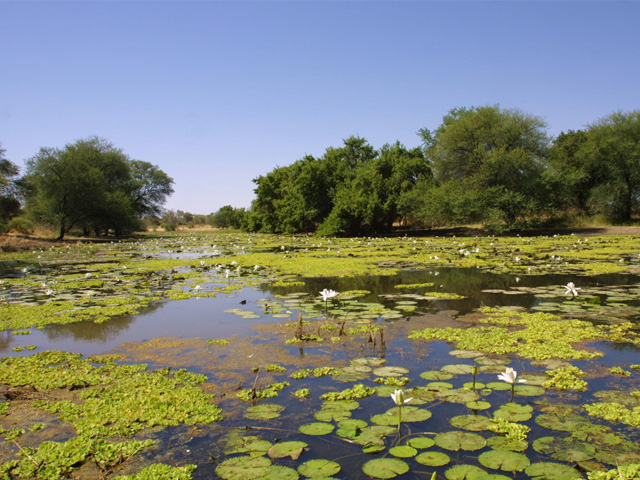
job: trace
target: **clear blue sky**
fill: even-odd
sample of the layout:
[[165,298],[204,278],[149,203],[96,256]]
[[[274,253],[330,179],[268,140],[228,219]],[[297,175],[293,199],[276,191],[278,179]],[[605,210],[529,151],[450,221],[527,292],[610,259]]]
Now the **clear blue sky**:
[[21,166],[43,146],[58,147],[94,135],[107,138],[131,157],[156,164],[175,180],[175,192],[165,206],[195,213],[210,213],[227,204],[247,208],[254,196],[252,179],[308,155],[321,156],[328,146],[338,146],[350,135],[364,136],[375,148],[398,140],[410,148],[420,145],[416,132],[421,128],[435,129],[449,109],[492,104],[519,109],[546,119],[551,136],[570,129],[578,129],[614,111],[640,109],[640,1],[489,2],[251,1],[10,2],[0,1],[0,138],[8,159]]

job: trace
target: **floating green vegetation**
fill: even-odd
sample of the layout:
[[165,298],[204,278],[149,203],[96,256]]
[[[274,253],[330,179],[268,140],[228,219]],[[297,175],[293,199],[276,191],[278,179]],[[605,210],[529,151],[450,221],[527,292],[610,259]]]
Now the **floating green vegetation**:
[[339,392],[330,392],[322,395],[321,398],[324,400],[336,401],[341,400],[352,400],[356,398],[365,398],[374,394],[375,394],[375,389],[367,386],[363,384],[355,384],[353,388],[349,388]]
[[[638,272],[637,237],[435,238],[320,239],[303,236],[248,235],[221,231],[214,234],[163,234],[111,245],[87,245],[12,256],[7,268],[15,270],[1,283],[0,328],[28,328],[82,321],[104,321],[123,313],[134,313],[156,300],[234,295],[250,285],[287,292],[300,285],[300,291],[264,298],[253,308],[228,310],[242,318],[281,318],[288,323],[256,326],[261,336],[250,341],[234,337],[232,349],[226,340],[178,339],[122,348],[138,359],[176,368],[147,371],[146,366],[118,364],[114,357],[87,358],[55,351],[0,361],[0,387],[8,400],[0,402],[0,433],[5,438],[0,478],[112,478],[146,480],[191,478],[197,460],[200,477],[279,479],[367,476],[379,478],[432,475],[451,480],[504,480],[515,475],[550,480],[580,479],[586,469],[620,466],[621,470],[587,474],[594,479],[637,477],[637,469],[622,470],[627,462],[637,462],[638,395],[634,365],[609,369],[617,360],[589,364],[589,372],[615,375],[616,391],[595,393],[598,402],[582,406],[590,398],[577,394],[599,381],[584,382],[585,373],[566,360],[591,360],[602,355],[587,343],[599,341],[640,345],[636,327],[622,320],[636,316],[637,285],[582,287],[577,297],[566,296],[563,286],[524,287],[517,281],[525,275]],[[489,294],[516,294],[524,305],[535,295],[538,313],[486,308],[468,315],[432,315],[434,308],[452,311],[466,303],[445,301],[463,298],[429,282],[396,284],[388,276],[407,269],[435,276],[444,267],[474,267],[485,272],[508,273]],[[367,279],[331,280],[326,286],[346,286],[336,301],[327,305],[316,294],[324,285],[309,277],[375,275],[388,291],[376,300]],[[405,427],[398,436],[396,409],[388,396],[410,382],[413,401],[400,410]],[[527,383],[515,386],[514,393],[522,404],[508,402],[511,385],[495,379],[508,366],[520,368]],[[459,350],[448,352],[448,345],[405,341],[408,330],[414,339],[453,341]],[[295,379],[296,386],[275,405],[261,399],[277,395]],[[185,365],[216,375],[208,384],[203,376],[177,369]],[[221,412],[208,392],[222,393],[226,417],[221,424]],[[234,435],[242,441],[223,450],[221,439]],[[457,357],[454,364],[446,365],[447,352]],[[21,422],[25,411],[38,413]],[[306,320],[294,321],[296,309]],[[532,425],[540,438],[530,438]],[[237,401],[237,392],[251,403]],[[386,366],[387,358],[401,366]]]
[[190,480],[192,477],[192,472],[196,470],[197,466],[192,464],[179,467],[176,467],[160,463],[146,467],[138,473],[131,475],[121,475],[114,477],[114,480]]
[[633,464],[620,465],[616,468],[605,472],[594,471],[586,473],[589,480],[632,480],[640,478],[640,463],[631,463]]
[[637,341],[637,335],[632,329],[633,325],[629,323],[621,325],[595,325],[586,321],[561,319],[557,316],[540,312],[531,313],[507,309],[483,308],[484,318],[478,319],[482,323],[494,323],[502,326],[459,328],[430,328],[410,333],[409,338],[423,340],[443,340],[456,343],[457,348],[495,354],[515,354],[525,358],[540,360],[552,358],[573,359],[591,359],[603,355],[599,352],[575,348],[571,345],[598,339],[608,339],[614,341]]
[[26,447],[21,447],[20,452],[22,458],[9,469],[9,473],[20,478],[35,478],[45,480],[55,480],[66,477],[72,472],[77,465],[92,460],[104,476],[118,465],[122,463],[145,448],[153,444],[151,440],[142,441],[132,440],[124,442],[111,442],[100,439],[90,439],[82,436],[73,438],[65,442],[44,441],[37,449]]
[[290,386],[290,383],[286,381],[271,384],[261,389],[251,388],[253,389],[244,389],[237,393],[237,397],[245,401],[250,401],[256,399],[270,398],[277,397],[280,391],[289,386]]
[[412,289],[429,288],[434,286],[434,282],[427,282],[427,283],[405,284],[401,284],[395,285],[395,287],[393,288],[400,289]]
[[580,378],[586,376],[586,373],[577,367],[573,366],[568,367],[562,367],[546,372],[551,378],[543,383],[543,387],[559,390],[570,390],[583,391],[587,390],[588,383]]
[[590,416],[601,418],[612,423],[621,423],[636,428],[640,428],[640,406],[629,408],[626,406],[616,402],[596,402],[596,403],[584,405],[583,407]]

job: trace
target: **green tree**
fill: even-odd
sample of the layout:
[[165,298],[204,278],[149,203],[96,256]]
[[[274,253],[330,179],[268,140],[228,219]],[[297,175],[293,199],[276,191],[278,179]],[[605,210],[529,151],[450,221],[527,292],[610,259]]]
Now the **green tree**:
[[584,153],[584,147],[588,137],[587,132],[582,130],[570,131],[561,133],[555,138],[549,152],[549,168],[545,173],[548,185],[552,185],[551,189],[552,194],[551,199],[555,208],[567,210],[575,209],[584,214],[588,213],[588,207],[590,192],[602,180],[601,171],[588,161]]
[[[166,189],[156,188],[153,184],[155,178],[162,178],[170,186],[172,182],[166,175],[158,173],[157,168],[143,162],[132,162],[122,151],[106,140],[94,137],[67,145],[62,149],[43,148],[33,157],[27,161],[27,170],[23,180],[26,184],[26,211],[37,220],[57,226],[60,240],[74,227],[82,227],[87,233],[90,228],[98,233],[107,232],[112,228],[117,235],[127,231],[133,231],[141,227],[140,219],[155,210],[168,194]],[[156,171],[157,175],[144,176],[149,170]]]
[[581,149],[590,170],[599,172],[597,184],[590,189],[590,202],[593,208],[601,213],[605,213],[615,220],[624,221],[629,221],[640,200],[640,110],[629,112],[615,112],[601,119],[590,125],[587,134],[588,138]]
[[158,167],[148,162],[137,160],[132,160],[129,162],[130,170],[130,182],[129,193],[133,200],[133,206],[136,213],[142,217],[154,217],[159,215],[166,200],[173,192],[173,179],[170,177]]
[[17,177],[19,170],[15,164],[5,158],[5,154],[6,150],[2,149],[2,145],[0,142],[0,224],[4,224],[14,216],[18,214],[20,210],[20,203],[18,199],[18,184]]
[[354,179],[359,168],[377,157],[377,153],[363,138],[351,137],[344,140],[344,146],[336,148],[330,147],[320,159],[308,155],[289,166],[276,168],[266,175],[254,178],[256,198],[252,205],[251,211],[247,216],[247,229],[254,231],[286,233],[309,232],[315,231],[319,224],[323,222],[333,209],[340,188]]
[[230,205],[227,205],[220,208],[213,216],[211,225],[218,228],[233,228],[237,229],[243,227],[245,213],[245,209],[241,208],[235,208]]
[[399,206],[400,198],[414,187],[420,181],[431,176],[431,171],[424,158],[422,150],[418,148],[409,150],[398,142],[392,145],[387,144],[382,147],[377,158],[370,159],[357,165],[350,177],[339,186],[332,210],[317,232],[322,235],[335,235],[346,234],[353,235],[389,231],[400,218]]
[[514,226],[517,222],[540,211],[545,196],[546,188],[543,183],[543,174],[549,141],[545,129],[546,125],[541,119],[516,110],[501,109],[497,106],[453,109],[444,117],[442,125],[434,132],[424,129],[420,132],[439,187],[449,189],[461,186],[465,196],[481,203],[480,208],[471,210],[467,220],[474,220],[471,213],[478,210],[482,212],[482,220],[491,223],[504,223],[508,226]]

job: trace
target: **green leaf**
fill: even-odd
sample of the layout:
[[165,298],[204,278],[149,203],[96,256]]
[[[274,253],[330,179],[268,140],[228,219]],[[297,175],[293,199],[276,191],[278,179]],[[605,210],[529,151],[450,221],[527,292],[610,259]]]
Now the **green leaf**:
[[261,456],[257,457],[247,456],[229,458],[218,465],[215,471],[218,476],[225,480],[252,480],[268,474],[271,468],[271,461],[267,458]]
[[427,466],[436,467],[447,465],[450,461],[450,457],[444,453],[438,452],[428,451],[420,454],[416,457],[416,461],[419,463]]
[[482,448],[486,445],[486,440],[481,436],[474,433],[458,431],[452,431],[448,432],[440,433],[435,436],[435,441],[438,446],[445,449],[455,451],[463,450],[472,451],[478,450]]
[[404,458],[410,458],[414,457],[418,453],[416,449],[410,446],[404,445],[399,445],[389,449],[389,453],[395,457]]
[[252,406],[247,408],[247,411],[244,416],[249,419],[258,420],[268,420],[279,417],[281,412],[284,410],[284,406],[273,404],[263,404]]
[[435,441],[431,438],[425,437],[415,437],[410,439],[407,443],[414,448],[423,449],[429,448],[435,445]]
[[514,472],[524,470],[530,463],[529,459],[524,454],[506,450],[492,450],[481,454],[478,458],[478,461],[484,466],[488,468],[497,469]]
[[445,477],[449,480],[476,480],[483,475],[486,475],[486,471],[485,471],[478,467],[473,465],[468,465],[457,465],[445,471]]
[[298,472],[305,477],[310,477],[331,476],[339,472],[341,468],[339,463],[324,459],[315,459],[313,460],[309,460],[298,467]]
[[289,467],[283,466],[277,466],[272,466],[270,472],[266,475],[258,478],[255,480],[299,480],[299,475],[297,471]]
[[530,465],[525,469],[525,473],[534,480],[574,480],[583,478],[579,471],[567,465],[550,462],[539,462]]
[[454,364],[448,365],[442,367],[441,369],[443,372],[450,373],[454,375],[467,374],[471,374],[473,371],[473,366],[466,364]]
[[300,441],[284,441],[286,442],[276,443],[270,448],[267,453],[269,457],[274,458],[279,458],[290,457],[294,460],[298,459],[304,450],[308,447],[307,443]]
[[374,478],[385,479],[390,479],[408,472],[409,470],[409,465],[404,461],[397,459],[384,458],[378,459],[371,460],[365,463],[362,468],[364,473]]
[[315,423],[304,424],[299,427],[299,431],[304,434],[318,436],[325,435],[330,433],[335,429],[334,425],[327,423],[317,422],[313,422]]
[[454,427],[472,431],[477,431],[488,430],[492,423],[490,419],[486,417],[482,416],[472,415],[463,415],[454,417],[450,420],[450,424]]

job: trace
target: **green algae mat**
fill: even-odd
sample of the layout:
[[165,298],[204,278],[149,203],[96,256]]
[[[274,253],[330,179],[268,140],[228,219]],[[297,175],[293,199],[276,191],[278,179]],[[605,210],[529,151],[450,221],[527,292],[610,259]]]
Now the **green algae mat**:
[[229,479],[368,478],[527,479],[640,479],[640,338],[638,324],[640,301],[640,236],[577,237],[371,238],[320,239],[304,236],[251,235],[235,232],[152,234],[135,240],[96,244],[86,243],[0,256],[0,479]]

